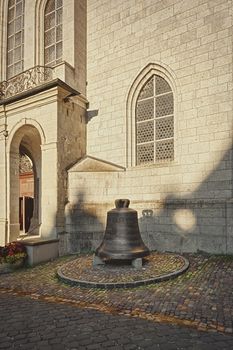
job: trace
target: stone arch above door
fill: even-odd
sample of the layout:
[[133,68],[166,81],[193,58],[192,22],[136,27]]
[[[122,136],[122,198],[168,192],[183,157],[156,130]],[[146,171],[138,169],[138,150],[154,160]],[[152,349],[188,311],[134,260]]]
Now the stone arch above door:
[[33,213],[31,223],[30,231],[34,234],[39,233],[40,217],[40,211],[41,213],[40,204],[41,192],[40,188],[41,178],[41,129],[40,131],[33,125],[20,122],[13,129],[10,134],[8,146],[8,188],[8,213],[9,218],[8,220],[9,224],[8,239],[10,241],[17,239],[20,234],[20,229],[19,220],[20,214],[19,210],[20,206],[19,174],[19,159],[20,149],[24,149],[27,154],[29,154],[33,164],[34,174],[34,196]]

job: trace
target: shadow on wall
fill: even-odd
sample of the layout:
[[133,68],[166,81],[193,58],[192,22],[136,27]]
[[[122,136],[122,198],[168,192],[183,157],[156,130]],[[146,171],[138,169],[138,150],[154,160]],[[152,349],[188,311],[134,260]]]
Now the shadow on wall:
[[85,197],[84,192],[80,191],[76,194],[77,200],[76,202],[72,204],[68,203],[66,206],[66,232],[59,235],[60,243],[60,255],[63,255],[67,253],[86,252],[94,251],[102,240],[103,234],[105,229],[103,225],[97,217],[96,212],[96,205],[92,204],[85,203]]
[[[187,190],[185,194],[172,191],[168,186],[163,188],[167,191],[167,195],[164,200],[160,201],[135,202],[131,201],[130,207],[138,211],[140,232],[145,243],[151,250],[181,252],[199,252],[218,253],[228,254],[233,253],[233,226],[232,159],[232,147],[222,158],[220,162],[214,167],[211,173],[207,176],[207,171],[203,170],[201,176],[206,179],[198,186],[198,181],[196,190],[192,192]],[[89,203],[85,201],[85,195],[84,191],[79,191],[76,196],[77,200],[75,203],[68,203],[66,207],[66,232],[59,235],[60,240],[61,254],[91,251],[94,251],[100,243],[104,234],[107,211],[114,207],[114,200],[106,204],[102,203]],[[130,199],[130,193],[127,197]]]
[[139,208],[139,206],[135,208],[140,216],[139,221],[139,225],[142,236],[145,242],[151,250],[166,251],[189,252],[205,252],[214,253],[233,254],[233,206],[232,177],[233,169],[232,164],[233,152],[232,147],[223,157],[211,174],[204,180],[196,190],[187,195],[180,196],[169,193],[163,201],[149,202],[147,207]]

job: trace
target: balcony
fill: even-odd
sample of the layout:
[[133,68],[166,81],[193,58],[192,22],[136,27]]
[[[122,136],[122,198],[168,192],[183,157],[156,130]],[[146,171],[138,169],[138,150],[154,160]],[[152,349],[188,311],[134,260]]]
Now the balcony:
[[8,99],[15,96],[23,93],[40,86],[53,80],[54,76],[53,68],[49,67],[41,66],[36,66],[29,69],[7,80],[0,83],[0,101],[4,99]]
[[77,80],[75,79],[74,68],[65,62],[63,62],[53,67],[41,66],[38,65],[34,67],[24,71],[7,80],[0,83],[0,105],[6,105],[11,103],[28,97],[49,89],[51,88],[60,86],[62,88],[66,90],[68,95],[81,95],[76,89],[77,84]]

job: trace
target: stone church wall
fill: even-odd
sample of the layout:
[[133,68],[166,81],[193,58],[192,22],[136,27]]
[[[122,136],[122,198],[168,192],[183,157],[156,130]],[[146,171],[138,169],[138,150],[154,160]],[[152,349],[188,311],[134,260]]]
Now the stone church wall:
[[[130,199],[132,208],[138,210],[140,229],[145,240],[151,249],[179,251],[204,251],[216,253],[233,253],[233,217],[232,110],[232,1],[222,0],[66,0],[63,4],[63,50],[62,61],[53,68],[52,79],[58,86],[47,85],[39,92],[30,88],[27,95],[13,96],[13,100],[0,104],[0,196],[0,245],[19,237],[18,209],[18,154],[20,144],[33,151],[36,159],[41,187],[38,193],[40,234],[42,238],[55,238],[59,235],[61,253],[94,249],[99,243],[104,231],[106,222],[106,212],[114,206],[114,200],[121,197]],[[174,98],[174,160],[147,165],[137,165],[135,151],[136,147],[135,112],[137,97],[152,71],[169,82]],[[24,70],[28,71],[44,64],[44,11],[46,0],[27,0],[25,4]],[[0,5],[0,48],[1,52],[0,81],[7,80],[7,0],[1,0]],[[2,101],[8,97],[1,95]]]
[[[215,253],[233,253],[232,198],[232,18],[232,3],[226,0],[138,1],[131,0],[101,1],[88,0],[87,15],[88,30],[87,43],[87,95],[89,102],[89,113],[95,111],[87,126],[87,154],[124,167],[125,172],[69,172],[69,202],[66,208],[66,230],[69,234],[63,238],[63,249],[74,250],[93,249],[98,243],[105,229],[106,211],[114,207],[114,200],[121,197],[130,199],[132,208],[138,210],[140,227],[145,241],[151,249],[175,251],[205,251]],[[134,124],[133,113],[128,103],[134,81],[151,64],[172,79],[175,104],[175,161],[145,166],[136,166],[133,156],[134,138],[130,125]]]

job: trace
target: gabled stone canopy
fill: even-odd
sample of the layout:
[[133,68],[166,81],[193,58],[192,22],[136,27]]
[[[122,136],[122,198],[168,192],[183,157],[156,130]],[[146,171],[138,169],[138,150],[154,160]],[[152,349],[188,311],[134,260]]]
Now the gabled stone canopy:
[[125,168],[121,166],[96,158],[92,157],[93,156],[86,155],[68,170],[68,172],[121,172],[125,171]]

